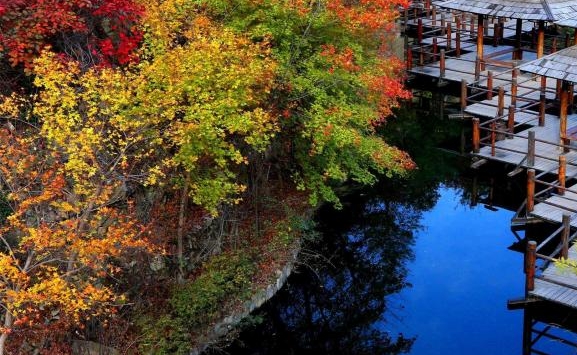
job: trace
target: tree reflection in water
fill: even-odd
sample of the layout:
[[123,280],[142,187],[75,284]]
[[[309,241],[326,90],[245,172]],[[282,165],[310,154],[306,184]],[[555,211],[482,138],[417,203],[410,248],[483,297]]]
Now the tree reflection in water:
[[234,354],[302,354],[306,353],[325,354],[398,354],[408,352],[413,341],[398,334],[389,334],[377,328],[376,323],[383,322],[387,309],[387,295],[395,293],[407,286],[405,279],[407,272],[404,264],[412,258],[413,232],[418,226],[420,211],[408,204],[391,201],[384,203],[361,199],[349,200],[342,212],[326,208],[319,213],[319,230],[323,236],[320,240],[308,244],[303,251],[303,265],[289,280],[289,284],[261,311],[263,323],[255,328],[250,328],[227,350]]
[[[343,201],[344,209],[336,211],[329,206],[319,211],[317,222],[321,237],[305,245],[302,254],[302,264],[289,279],[288,284],[254,316],[261,321],[258,325],[247,326],[236,341],[224,351],[231,354],[399,354],[410,352],[414,339],[398,334],[390,334],[383,330],[390,318],[396,315],[388,308],[387,297],[409,286],[406,281],[407,271],[406,265],[413,257],[412,249],[422,213],[432,208],[439,197],[438,188],[440,184],[461,185],[458,176],[462,168],[434,147],[449,134],[443,130],[456,127],[428,128],[436,122],[430,117],[408,110],[402,113],[403,119],[390,123],[389,131],[402,132],[402,139],[390,141],[409,151],[420,167],[409,180],[387,180],[370,189],[347,194]],[[412,129],[419,125],[423,125],[422,129]]]

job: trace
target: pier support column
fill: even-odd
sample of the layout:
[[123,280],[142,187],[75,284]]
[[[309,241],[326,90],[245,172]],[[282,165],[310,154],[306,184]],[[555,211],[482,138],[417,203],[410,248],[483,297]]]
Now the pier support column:
[[517,19],[516,21],[516,25],[515,32],[516,30],[515,41],[515,54],[516,54],[514,59],[518,60],[522,60],[523,55],[522,48],[521,37],[522,39],[522,19]]
[[472,137],[473,149],[473,153],[479,153],[480,149],[480,122],[479,118],[475,117],[472,119],[473,127]]
[[536,262],[536,248],[537,244],[536,241],[529,241],[527,244],[525,256],[525,265],[526,281],[525,286],[526,296],[529,291],[533,291],[534,289],[535,268]]
[[556,192],[560,195],[564,195],[565,191],[566,183],[566,156],[564,155],[560,155],[558,159],[559,168],[558,169],[558,175],[559,187]]
[[541,76],[540,96],[539,109],[539,126],[543,127],[545,124],[546,102],[546,83],[547,79],[545,76]]
[[561,237],[561,255],[560,255],[562,259],[566,259],[568,258],[568,254],[569,246],[568,247],[570,232],[570,215],[566,213],[563,213],[562,217],[562,221],[563,229]]
[[568,146],[569,142],[567,139],[567,115],[568,99],[568,95],[567,82],[563,80],[561,87],[560,100],[560,112],[559,116],[560,120],[560,144],[565,146],[563,151],[568,152]]
[[543,56],[544,52],[544,42],[545,22],[541,19],[538,23],[537,45],[537,58],[541,58]]
[[483,70],[484,46],[483,48],[484,36],[484,22],[485,16],[481,14],[478,14],[477,29],[477,53],[476,51],[477,58],[480,62],[480,66],[479,70]]

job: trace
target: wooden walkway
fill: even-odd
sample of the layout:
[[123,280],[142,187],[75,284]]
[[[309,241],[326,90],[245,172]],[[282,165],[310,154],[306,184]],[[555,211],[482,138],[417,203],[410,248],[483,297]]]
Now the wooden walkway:
[[[563,214],[575,215],[577,212],[577,183],[576,185],[570,186],[566,192],[562,195],[556,193],[546,199],[542,202],[535,205],[534,209],[530,214],[530,215],[552,223],[561,223]],[[577,228],[577,218],[572,218],[570,221],[570,225]]]
[[[543,272],[540,278],[535,278],[535,287],[533,291],[529,291],[530,296],[562,304],[572,308],[577,308],[577,274],[575,269],[559,267],[556,263],[551,263]],[[577,260],[577,246],[574,246],[569,249],[569,260]]]
[[[537,114],[526,113],[525,115],[517,115],[524,117],[524,124],[533,125],[528,129],[517,133],[511,138],[506,138],[495,142],[495,155],[492,155],[492,147],[489,145],[482,147],[476,156],[509,164],[526,168],[532,168],[539,172],[546,172],[557,173],[559,155],[565,155],[567,162],[567,177],[577,177],[577,151],[572,149],[568,152],[564,153],[562,148],[556,145],[559,143],[559,119],[553,115],[545,114],[545,126],[537,126],[538,120]],[[526,159],[528,151],[528,137],[529,131],[534,131],[536,140],[535,151],[537,152],[534,165],[532,166],[527,165]],[[577,126],[577,114],[568,116],[568,127]],[[577,148],[577,142],[572,144]]]

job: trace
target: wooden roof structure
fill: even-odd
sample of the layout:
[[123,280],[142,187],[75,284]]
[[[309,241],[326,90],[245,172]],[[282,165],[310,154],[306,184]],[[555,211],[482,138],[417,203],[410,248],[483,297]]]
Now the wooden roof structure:
[[543,21],[551,21],[551,22],[563,20],[577,16],[577,0],[478,0],[449,0],[437,2],[436,5],[440,7],[488,16],[502,17],[526,20]]
[[564,80],[570,82],[577,83],[577,46],[573,46],[524,64],[519,67],[520,70],[552,78]]

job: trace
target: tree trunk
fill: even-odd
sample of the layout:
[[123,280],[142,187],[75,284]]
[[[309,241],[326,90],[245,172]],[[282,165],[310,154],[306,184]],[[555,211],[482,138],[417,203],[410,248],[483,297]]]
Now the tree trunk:
[[179,282],[182,282],[184,278],[184,240],[183,242],[184,234],[184,229],[186,213],[188,197],[188,193],[189,179],[188,174],[182,189],[180,205],[178,224],[177,235],[177,252],[178,272],[178,276],[177,278]]
[[[4,355],[5,351],[6,340],[7,340],[9,334],[7,333],[2,333],[0,336],[0,355]],[[4,328],[9,329],[13,324],[13,318],[12,314],[8,311],[5,312]]]

